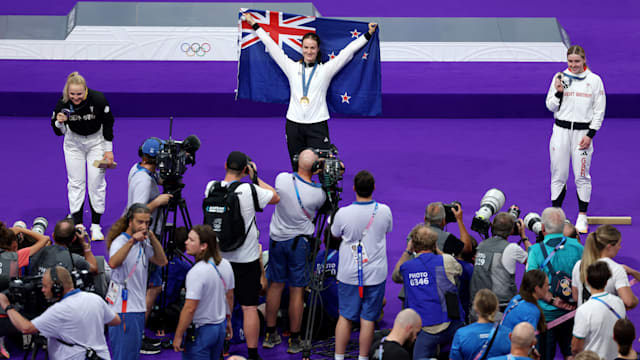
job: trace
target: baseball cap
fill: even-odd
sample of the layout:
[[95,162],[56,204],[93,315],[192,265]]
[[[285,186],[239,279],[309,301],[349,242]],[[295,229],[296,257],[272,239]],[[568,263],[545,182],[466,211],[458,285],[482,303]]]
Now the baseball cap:
[[232,151],[229,155],[226,162],[227,168],[232,170],[241,171],[245,168],[248,164],[249,159],[247,155],[241,152],[237,151]]
[[141,150],[143,154],[153,157],[157,156],[158,153],[163,142],[160,139],[156,138],[147,138],[142,145]]

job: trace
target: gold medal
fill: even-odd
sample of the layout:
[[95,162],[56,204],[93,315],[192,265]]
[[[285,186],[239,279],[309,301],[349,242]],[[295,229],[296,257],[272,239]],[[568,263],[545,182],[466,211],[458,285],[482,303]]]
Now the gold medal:
[[305,104],[303,105],[309,104],[309,98],[307,96],[303,96],[302,98],[301,96],[300,103],[303,104]]

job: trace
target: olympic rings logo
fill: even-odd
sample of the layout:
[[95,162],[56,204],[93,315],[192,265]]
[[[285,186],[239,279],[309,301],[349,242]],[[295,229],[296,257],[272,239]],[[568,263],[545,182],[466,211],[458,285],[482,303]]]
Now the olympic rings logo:
[[209,43],[205,42],[201,44],[195,42],[190,44],[185,42],[180,45],[180,50],[188,56],[192,57],[197,55],[198,56],[204,56],[211,50],[211,46]]

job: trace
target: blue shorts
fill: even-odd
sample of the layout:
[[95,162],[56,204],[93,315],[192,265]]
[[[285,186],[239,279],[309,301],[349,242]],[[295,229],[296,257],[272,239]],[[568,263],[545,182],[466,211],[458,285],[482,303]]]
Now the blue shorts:
[[363,298],[360,298],[358,286],[341,283],[338,283],[339,310],[340,316],[352,321],[357,321],[360,319],[371,321],[376,321],[379,317],[382,310],[386,280],[380,284],[369,286],[364,286]]
[[201,326],[196,329],[195,338],[195,342],[188,341],[182,345],[185,350],[182,355],[182,360],[201,360],[220,359],[223,350],[226,331],[226,320],[218,324],[209,324]]
[[145,312],[134,312],[130,313],[118,313],[122,321],[119,326],[109,326],[109,343],[111,351],[111,356],[113,360],[135,359],[139,359],[142,337],[145,326]]
[[148,288],[162,286],[162,269],[161,267],[154,264],[151,264],[149,270],[148,284]]
[[[299,237],[284,241],[271,241],[269,251],[269,262],[266,276],[269,281],[280,283],[287,283],[291,286],[296,287],[305,287],[309,284],[310,273],[313,269],[312,264],[309,263],[307,258],[310,250],[310,246],[308,240],[304,237]],[[296,238],[298,239],[295,250],[292,248]]]

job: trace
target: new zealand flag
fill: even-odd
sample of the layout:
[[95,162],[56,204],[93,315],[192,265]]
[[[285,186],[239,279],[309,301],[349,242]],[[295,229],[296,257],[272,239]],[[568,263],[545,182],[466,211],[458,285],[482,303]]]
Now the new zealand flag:
[[[302,60],[302,36],[309,32],[315,32],[321,39],[320,49],[324,62],[330,61],[347,45],[368,30],[368,24],[363,22],[302,16],[270,11],[246,10],[253,14],[256,21],[284,51],[294,61]],[[352,60],[348,63],[335,75],[327,92],[328,109],[332,112],[369,116],[379,116],[382,110],[381,91],[381,71],[378,30],[363,48],[356,52]],[[255,101],[277,103],[288,103],[290,95],[288,79],[266,51],[264,46],[250,26],[245,21],[241,21],[239,26],[240,36],[239,41],[240,51],[238,81],[238,98],[249,99]]]

